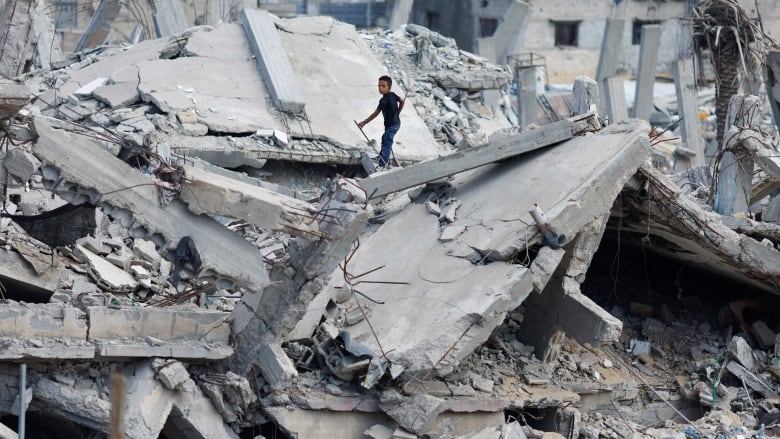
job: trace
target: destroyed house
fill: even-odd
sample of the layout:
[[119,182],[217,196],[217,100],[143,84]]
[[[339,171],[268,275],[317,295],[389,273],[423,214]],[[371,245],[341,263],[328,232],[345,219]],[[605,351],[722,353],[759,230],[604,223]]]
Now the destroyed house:
[[[4,203],[0,218],[0,437],[175,438],[453,438],[745,437],[779,435],[777,286],[780,278],[774,102],[741,92],[731,97],[727,125],[709,153],[689,114],[713,105],[698,98],[684,59],[678,60],[674,103],[653,98],[653,84],[638,77],[636,98],[629,110],[614,58],[618,45],[604,44],[596,81],[583,70],[561,99],[537,93],[520,71],[462,49],[451,36],[414,23],[391,30],[362,30],[327,16],[279,17],[264,9],[240,8],[232,21],[194,27],[129,44],[97,46],[41,67],[38,50],[26,36],[40,15],[5,10],[16,25],[2,42],[0,95]],[[377,107],[376,79],[385,73],[394,77],[393,90],[406,101],[389,168],[376,165],[382,121],[355,126]],[[662,128],[649,121],[653,106],[678,122]],[[160,16],[155,25],[170,32],[182,23]],[[482,42],[497,53],[513,46],[496,39]],[[638,64],[657,65],[646,49]],[[546,118],[528,122],[540,104]],[[624,26],[617,17],[606,28]]]

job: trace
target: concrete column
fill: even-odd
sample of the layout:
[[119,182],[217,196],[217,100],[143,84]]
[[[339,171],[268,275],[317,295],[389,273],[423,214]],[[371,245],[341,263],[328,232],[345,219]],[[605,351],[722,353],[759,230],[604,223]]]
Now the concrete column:
[[[752,190],[752,179],[754,163],[747,150],[736,145],[729,145],[727,135],[721,149],[736,148],[736,154],[729,151],[724,152],[720,164],[717,192],[713,207],[715,211],[721,214],[730,216],[740,213],[748,214],[749,203]],[[760,99],[755,96],[733,96],[730,102],[726,130],[733,125],[740,127],[753,123],[757,124],[760,110]]]
[[780,127],[780,51],[771,51],[768,55],[766,60],[765,81],[768,98],[771,105],[776,127]]
[[610,77],[601,82],[604,86],[605,95],[605,99],[607,106],[607,112],[610,124],[621,122],[628,119],[628,114],[625,96],[624,83],[623,79],[616,77]]
[[574,115],[580,115],[589,112],[593,106],[597,112],[599,107],[599,88],[597,82],[590,78],[585,76],[580,76],[575,79],[573,88],[574,100]]
[[307,15],[314,16],[318,16],[320,13],[320,7],[319,9],[320,0],[307,0],[306,3],[306,11]]
[[536,82],[535,67],[519,68],[516,73],[518,89],[518,120],[518,124],[523,131],[528,126],[537,122],[537,105]]
[[684,148],[690,151],[691,156],[691,166],[693,166],[705,163],[704,143],[700,133],[694,73],[691,58],[679,59],[675,62],[675,84],[678,106],[678,113],[683,120],[680,125],[681,134]]
[[401,25],[409,22],[414,0],[395,0],[392,11],[388,28],[392,30],[398,29]]
[[496,60],[497,64],[505,64],[507,61],[507,57],[518,52],[519,42],[524,34],[530,13],[530,5],[524,1],[518,0],[514,0],[509,6],[493,36],[495,46]]
[[110,37],[112,30],[111,26],[118,15],[122,6],[119,0],[101,0],[97,9],[90,19],[86,29],[74,49],[74,52],[76,52],[103,44]]
[[656,66],[661,37],[661,25],[646,25],[642,27],[638,71],[633,112],[633,117],[648,120],[652,111],[653,105],[653,91],[655,79]]
[[156,31],[158,37],[168,37],[179,34],[185,31],[188,26],[186,16],[179,0],[154,0],[150,2],[154,11],[153,15]]
[[[599,62],[596,77],[600,90],[600,96],[607,96],[605,80],[616,75],[617,70],[622,47],[623,35],[626,24],[626,20],[621,18],[609,18],[606,22],[601,48]],[[599,113],[603,115],[609,113],[605,99],[600,104]]]

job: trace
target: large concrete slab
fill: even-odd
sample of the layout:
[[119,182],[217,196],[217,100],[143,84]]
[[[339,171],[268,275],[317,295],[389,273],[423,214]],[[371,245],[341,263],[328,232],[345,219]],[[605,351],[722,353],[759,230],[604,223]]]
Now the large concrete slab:
[[[385,223],[370,237],[362,239],[359,249],[348,265],[349,272],[356,274],[383,267],[360,280],[407,282],[407,285],[361,283],[358,290],[385,304],[375,304],[359,299],[371,309],[369,321],[388,358],[407,367],[409,374],[426,374],[432,369],[444,374],[488,338],[493,328],[502,322],[506,313],[516,308],[536,286],[533,278],[539,271],[532,264],[530,268],[511,262],[517,253],[539,238],[528,211],[537,203],[545,211],[549,223],[561,234],[573,236],[592,221],[608,212],[623,185],[650,154],[647,134],[650,128],[645,121],[631,120],[626,123],[613,125],[597,133],[578,136],[557,146],[460,174],[452,181],[457,199],[461,204],[454,225],[464,226],[464,231],[450,242],[440,243],[439,217],[429,213],[423,201],[409,205]],[[354,339],[380,351],[367,321],[346,328]],[[332,293],[344,282],[341,276],[335,276],[326,292]],[[307,316],[300,323],[302,333],[310,332],[311,322]],[[466,256],[480,258],[480,264],[471,263]]]
[[139,237],[152,239],[161,248],[174,248],[183,236],[193,237],[202,262],[201,278],[214,280],[223,287],[241,286],[256,290],[267,282],[267,276],[264,270],[257,269],[262,258],[259,251],[239,235],[232,232],[211,218],[190,213],[182,202],[177,200],[163,207],[159,204],[157,190],[150,179],[109,153],[103,145],[92,139],[57,127],[55,120],[39,117],[34,120],[39,137],[32,150],[45,165],[44,177],[50,188],[62,191],[62,196],[74,204],[88,202],[101,205]]
[[[354,145],[365,142],[352,121],[362,119],[375,110],[381,96],[377,93],[377,81],[380,76],[388,73],[374,56],[363,39],[352,25],[338,22],[328,17],[300,17],[282,21],[281,39],[292,62],[294,70],[306,85],[303,89],[307,113],[313,133],[323,135],[344,145]],[[436,142],[422,118],[411,108],[406,108],[401,114],[401,128],[395,138],[394,152],[400,161],[417,161],[437,155]],[[368,138],[380,139],[384,129],[381,121],[375,121],[363,128]],[[406,92],[394,82],[393,91],[401,96]]]
[[[177,43],[184,44],[179,57],[161,56],[175,44],[163,39],[147,41],[70,72],[70,78],[57,91],[43,94],[39,101],[42,107],[69,94],[98,77],[108,77],[116,84],[123,84],[122,98],[114,102],[133,101],[133,94],[125,87],[137,82],[141,99],[154,104],[167,114],[190,111],[197,115],[197,122],[207,126],[209,132],[219,136],[188,137],[176,134],[168,139],[161,132],[161,139],[182,154],[190,155],[189,150],[208,150],[211,155],[239,155],[255,162],[265,158],[323,163],[358,164],[361,150],[372,153],[352,120],[364,118],[376,108],[380,97],[376,90],[377,77],[387,73],[353,26],[325,17],[301,17],[278,21],[280,40],[291,61],[293,72],[305,85],[302,89],[308,119],[284,121],[270,102],[270,96],[252,58],[252,52],[241,25],[236,23],[189,29]],[[401,114],[402,127],[395,139],[395,154],[401,162],[417,161],[437,155],[437,144],[421,117],[410,107]],[[293,138],[311,139],[310,144],[287,147],[269,146],[250,137],[241,136],[230,139],[220,134],[251,134],[262,128],[286,131]],[[382,123],[376,122],[364,128],[369,137],[379,139],[383,132]],[[28,86],[39,94],[49,88],[33,79]],[[394,91],[402,96],[404,91],[395,86]],[[102,100],[109,101],[101,89]]]

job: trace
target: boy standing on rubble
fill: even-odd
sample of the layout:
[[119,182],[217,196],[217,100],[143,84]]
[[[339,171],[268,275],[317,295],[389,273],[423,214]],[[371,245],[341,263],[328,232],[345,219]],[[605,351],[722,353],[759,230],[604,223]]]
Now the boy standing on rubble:
[[358,124],[361,129],[381,112],[383,116],[385,129],[384,133],[381,139],[381,149],[378,163],[380,167],[384,167],[388,166],[392,150],[394,137],[400,128],[400,119],[399,115],[404,105],[404,99],[391,91],[392,84],[392,80],[388,75],[383,75],[378,80],[378,88],[379,92],[382,96],[376,109],[371,115]]

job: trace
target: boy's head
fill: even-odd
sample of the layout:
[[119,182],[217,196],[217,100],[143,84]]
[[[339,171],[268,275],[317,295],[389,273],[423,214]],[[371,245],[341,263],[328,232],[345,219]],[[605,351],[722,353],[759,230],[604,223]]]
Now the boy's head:
[[392,86],[392,78],[386,75],[382,75],[378,80],[378,87],[380,94],[384,95],[386,94],[391,90]]

